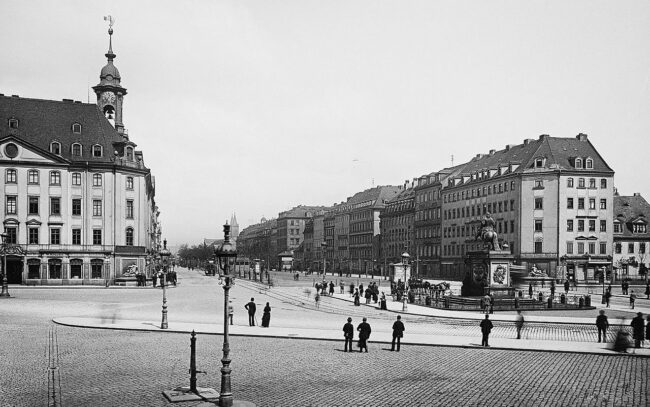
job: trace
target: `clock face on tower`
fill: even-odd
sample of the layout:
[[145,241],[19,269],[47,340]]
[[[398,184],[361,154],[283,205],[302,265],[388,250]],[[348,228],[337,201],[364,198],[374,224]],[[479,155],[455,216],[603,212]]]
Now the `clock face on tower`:
[[115,97],[114,93],[110,92],[105,92],[107,93],[103,93],[101,98],[103,102],[108,103],[114,103],[115,99]]

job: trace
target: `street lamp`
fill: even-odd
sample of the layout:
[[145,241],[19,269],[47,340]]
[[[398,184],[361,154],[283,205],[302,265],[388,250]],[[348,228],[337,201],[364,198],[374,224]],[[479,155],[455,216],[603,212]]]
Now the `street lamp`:
[[224,326],[223,335],[224,335],[222,364],[221,373],[221,389],[219,399],[219,406],[223,407],[240,406],[250,406],[254,404],[239,400],[235,402],[231,389],[231,373],[229,353],[229,327],[228,314],[229,292],[230,288],[234,285],[234,275],[229,274],[231,267],[235,264],[237,256],[237,251],[230,241],[230,226],[227,222],[224,226],[224,240],[222,244],[215,249],[215,255],[217,259],[219,268],[224,271],[220,275],[224,282],[223,286],[224,292]]
[[159,254],[162,260],[163,275],[162,284],[163,292],[162,315],[161,329],[167,329],[168,327],[167,309],[166,288],[166,277],[167,273],[168,259],[171,254],[169,250],[166,247],[167,242],[165,238],[164,243],[164,247]]
[[5,233],[0,234],[2,241],[1,252],[3,257],[2,262],[2,288],[0,293],[0,297],[10,297],[8,289],[7,273],[6,260],[6,242],[8,235]]
[[407,306],[408,288],[407,267],[408,262],[410,257],[410,255],[406,251],[401,255],[402,259],[402,263],[404,270],[404,286],[403,303],[403,307],[402,311],[405,312],[407,311]]
[[323,260],[323,278],[325,277],[326,271],[326,257],[325,255],[327,247],[327,243],[324,241],[322,242],[321,243],[321,252]]

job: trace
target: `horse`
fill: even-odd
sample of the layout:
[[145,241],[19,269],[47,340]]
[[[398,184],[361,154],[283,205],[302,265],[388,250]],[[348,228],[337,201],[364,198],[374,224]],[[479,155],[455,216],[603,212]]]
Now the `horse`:
[[493,230],[483,230],[476,236],[475,240],[481,239],[485,243],[487,244],[490,250],[500,250],[497,233]]

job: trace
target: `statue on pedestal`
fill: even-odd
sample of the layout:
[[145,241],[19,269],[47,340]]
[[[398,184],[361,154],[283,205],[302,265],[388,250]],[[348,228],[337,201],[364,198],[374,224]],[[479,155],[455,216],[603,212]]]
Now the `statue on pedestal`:
[[495,230],[496,223],[489,212],[481,219],[481,227],[476,236],[475,240],[481,239],[484,243],[488,245],[488,250],[501,250],[498,240],[498,236]]

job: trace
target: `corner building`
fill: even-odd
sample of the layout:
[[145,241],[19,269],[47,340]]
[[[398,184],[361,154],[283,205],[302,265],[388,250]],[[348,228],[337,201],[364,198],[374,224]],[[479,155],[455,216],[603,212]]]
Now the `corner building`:
[[517,263],[529,270],[534,265],[555,278],[582,281],[597,280],[600,274],[611,270],[613,215],[612,217],[614,171],[610,168],[584,134],[580,134],[574,138],[558,138],[542,135],[537,140],[528,139],[519,145],[510,145],[501,151],[492,150],[487,154],[480,154],[467,163],[458,167],[447,179],[442,192],[443,217],[442,221],[441,266],[443,275],[462,277],[464,256],[468,251],[479,250],[483,244],[474,239],[479,230],[481,218],[489,211],[495,220],[500,241],[508,243]]
[[8,242],[20,250],[7,257],[7,273],[9,284],[110,284],[135,267],[146,271],[147,258],[159,245],[160,228],[155,200],[155,183],[150,171],[145,165],[142,152],[136,150],[136,144],[130,140],[123,123],[122,108],[126,89],[121,86],[121,77],[113,62],[115,56],[109,39],[108,61],[101,71],[99,84],[95,88],[97,104],[88,104],[65,99],[61,101],[43,100],[0,95],[0,168],[3,178],[2,199],[4,203],[3,223]]

